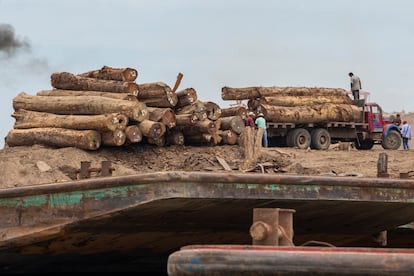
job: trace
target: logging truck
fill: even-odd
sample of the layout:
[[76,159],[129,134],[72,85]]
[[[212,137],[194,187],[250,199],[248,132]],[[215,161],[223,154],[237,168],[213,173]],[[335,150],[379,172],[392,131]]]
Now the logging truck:
[[356,148],[367,150],[372,148],[376,144],[381,144],[383,148],[395,150],[399,148],[402,142],[402,138],[398,127],[384,118],[382,110],[378,104],[368,102],[367,96],[369,92],[361,91],[362,99],[354,101],[349,97],[350,92],[340,88],[302,87],[266,87],[257,86],[240,88],[222,87],[222,100],[239,100],[248,99],[248,109],[257,113],[263,113],[267,123],[268,142],[270,146],[288,146],[303,149],[312,148],[322,150],[328,149],[331,143],[342,142],[353,142]]
[[301,149],[314,148],[312,149],[324,150],[328,149],[331,143],[344,142],[352,142],[355,148],[363,150],[369,150],[376,144],[381,144],[384,149],[396,150],[401,146],[402,140],[399,128],[383,116],[383,112],[380,106],[376,103],[365,102],[365,98],[356,102],[355,105],[360,111],[360,116],[352,117],[357,120],[339,121],[321,121],[298,123],[293,121],[277,122],[267,121],[267,128],[269,144],[274,146],[283,144],[290,147],[295,147]]

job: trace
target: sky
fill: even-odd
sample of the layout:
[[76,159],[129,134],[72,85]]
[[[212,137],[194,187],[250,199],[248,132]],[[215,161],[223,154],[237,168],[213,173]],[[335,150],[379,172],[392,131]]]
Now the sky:
[[[414,111],[414,101],[411,96],[414,85],[414,18],[414,1],[408,0],[387,1],[383,0],[268,0],[247,1],[243,0],[87,0],[0,0],[0,136],[5,138],[14,125],[13,111],[13,98],[23,91],[34,96],[39,91],[52,89],[50,77],[55,72],[67,72],[78,74],[98,69],[105,65],[117,68],[134,67],[138,72],[137,83],[163,82],[173,87],[179,71],[184,75],[178,90],[191,87],[195,89],[199,100],[216,102],[222,109],[236,102],[221,100],[221,88],[225,86],[237,87],[260,86],[298,86],[343,88],[349,90],[349,71],[361,77],[362,89],[370,93],[369,100],[380,104],[385,112]],[[0,149],[4,144],[4,139],[0,139]]]

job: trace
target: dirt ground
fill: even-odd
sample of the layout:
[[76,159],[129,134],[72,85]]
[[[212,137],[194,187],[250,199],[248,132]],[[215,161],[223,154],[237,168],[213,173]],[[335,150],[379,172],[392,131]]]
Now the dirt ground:
[[[78,179],[78,172],[81,161],[91,161],[91,168],[100,168],[102,160],[110,160],[114,169],[113,176],[136,174],[144,172],[169,171],[198,171],[225,172],[223,164],[218,161],[222,158],[230,167],[232,172],[244,173],[239,168],[243,161],[242,148],[237,145],[211,146],[181,146],[159,147],[147,144],[142,146],[114,147],[104,147],[96,151],[87,151],[75,148],[51,148],[46,146],[36,145],[29,147],[6,147],[0,151],[0,174],[2,178],[0,185],[0,189],[23,186],[62,182]],[[302,150],[284,147],[263,149],[256,163],[252,164],[249,169],[245,171],[256,173],[277,174],[320,175],[358,177],[376,177],[379,154],[385,152],[388,156],[388,172],[391,178],[398,178],[400,173],[409,173],[410,177],[414,177],[414,150],[405,151],[401,149],[396,151],[384,150],[379,145],[370,150],[364,151],[355,149],[341,150],[330,149],[325,151],[311,150]],[[100,176],[96,174],[91,177]]]

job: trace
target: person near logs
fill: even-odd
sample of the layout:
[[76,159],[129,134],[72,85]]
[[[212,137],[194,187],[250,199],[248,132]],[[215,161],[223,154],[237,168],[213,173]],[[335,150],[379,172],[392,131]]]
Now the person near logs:
[[250,111],[252,112],[249,112],[247,118],[245,120],[245,126],[249,126],[250,127],[255,128],[254,115],[255,115],[254,112]]
[[360,78],[352,73],[351,71],[348,75],[349,75],[350,79],[350,83],[352,94],[354,98],[354,100],[360,100],[359,93],[362,88]]
[[267,132],[266,125],[266,121],[263,113],[259,113],[258,116],[255,121],[255,125],[259,128],[263,128],[262,145],[264,147],[268,147]]

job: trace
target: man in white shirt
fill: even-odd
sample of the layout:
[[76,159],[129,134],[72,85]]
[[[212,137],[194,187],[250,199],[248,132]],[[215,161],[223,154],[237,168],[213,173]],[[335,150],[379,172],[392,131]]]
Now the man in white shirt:
[[351,90],[354,98],[354,100],[359,100],[359,92],[362,88],[360,78],[352,73],[351,71],[348,75],[349,75],[350,79]]

